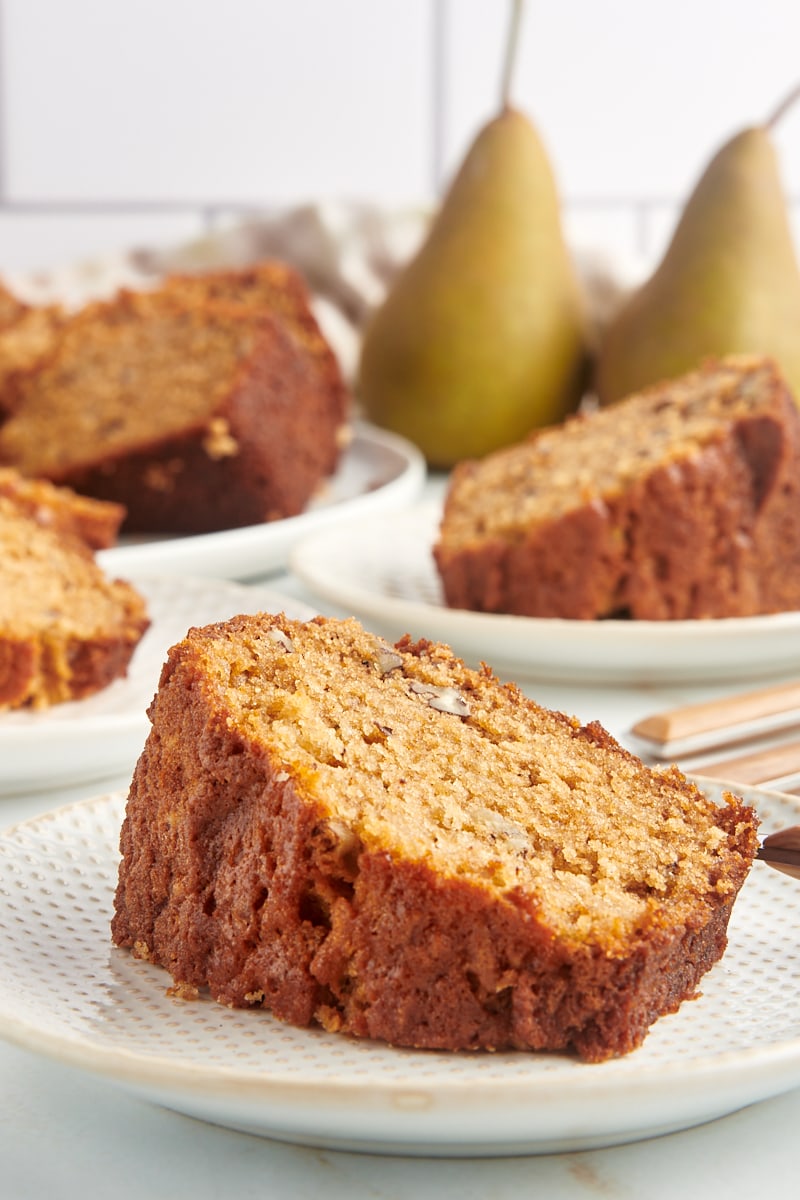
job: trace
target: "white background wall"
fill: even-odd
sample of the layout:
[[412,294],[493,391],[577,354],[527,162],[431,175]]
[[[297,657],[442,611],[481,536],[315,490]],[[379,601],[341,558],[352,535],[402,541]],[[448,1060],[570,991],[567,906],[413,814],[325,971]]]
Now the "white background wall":
[[[392,207],[431,201],[496,103],[508,9],[501,0],[0,0],[0,271],[47,267],[133,245],[178,242],[249,208],[284,206],[317,198],[358,199]],[[800,78],[800,4],[793,0],[528,0],[515,98],[536,122],[551,151],[572,242],[621,258],[654,258],[664,245],[681,199],[716,146],[742,125],[759,121]],[[800,230],[800,103],[780,127],[776,140]]]

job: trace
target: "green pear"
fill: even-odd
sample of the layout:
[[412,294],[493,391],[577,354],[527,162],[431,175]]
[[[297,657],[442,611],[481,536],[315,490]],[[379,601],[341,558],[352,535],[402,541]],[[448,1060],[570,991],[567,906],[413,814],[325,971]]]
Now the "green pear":
[[442,202],[424,244],[399,276],[364,332],[357,391],[366,416],[416,442],[432,466],[446,468],[465,458],[480,456],[525,437],[534,427],[556,423],[577,406],[585,388],[588,360],[588,334],[580,286],[563,237],[558,196],[550,162],[538,134],[525,115],[507,105],[479,133]]
[[691,371],[707,358],[736,352],[773,356],[800,400],[800,274],[771,131],[775,121],[788,105],[786,101],[767,123],[740,131],[715,154],[685,205],[665,255],[652,276],[627,300],[608,326],[598,352],[595,383],[600,403],[608,404],[647,385]]

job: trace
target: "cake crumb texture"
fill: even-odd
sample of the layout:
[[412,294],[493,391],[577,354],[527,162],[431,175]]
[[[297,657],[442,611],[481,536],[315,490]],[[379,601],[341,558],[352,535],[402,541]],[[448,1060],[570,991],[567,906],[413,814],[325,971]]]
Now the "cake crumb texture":
[[3,380],[3,329],[0,333],[0,388],[5,415],[0,425],[0,464],[126,507],[125,531],[203,533],[298,515],[331,476],[339,461],[349,416],[349,399],[333,353],[319,330],[300,276],[278,264],[262,264],[249,270],[198,277],[171,277],[149,292],[120,291],[113,299],[93,302],[64,318],[47,349],[25,369],[15,369]]
[[17,482],[5,472],[0,472],[0,710],[25,707],[37,709],[91,695],[126,674],[131,657],[149,625],[145,601],[133,586],[124,581],[108,579],[95,560],[92,546],[108,534],[121,516],[119,512],[39,481]]
[[133,777],[121,837],[122,855],[112,928],[113,941],[166,968],[179,988],[206,987],[224,1005],[265,1007],[286,1021],[417,1048],[567,1050],[595,1062],[636,1048],[657,1016],[675,1010],[724,951],[729,913],[756,851],[756,816],[738,798],[716,806],[675,769],[649,770],[601,728],[541,707],[485,669],[471,671],[444,645],[405,638],[393,647],[352,620],[295,621],[262,613],[195,630],[171,650],[149,713],[152,727]]
[[110,548],[117,542],[119,531],[125,515],[123,505],[98,500],[80,495],[71,489],[54,485],[48,481],[24,476],[12,468],[0,468],[0,495],[13,502],[17,510],[32,518],[41,526],[76,536],[94,550]]
[[741,356],[707,362],[701,370],[654,387],[607,408],[579,415],[480,461],[460,463],[451,476],[434,554],[447,603],[452,607],[530,616],[574,619],[621,618],[656,620],[747,616],[800,609],[800,413],[780,374],[770,360]]

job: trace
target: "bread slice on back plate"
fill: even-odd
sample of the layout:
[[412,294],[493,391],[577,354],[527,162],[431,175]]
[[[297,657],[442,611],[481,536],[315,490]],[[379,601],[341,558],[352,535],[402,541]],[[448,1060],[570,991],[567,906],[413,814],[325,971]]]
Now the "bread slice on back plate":
[[303,346],[283,322],[264,310],[193,295],[121,292],[114,300],[88,305],[66,323],[53,354],[35,369],[15,376],[10,415],[0,427],[0,462],[31,476],[41,476],[86,494],[125,505],[127,530],[155,532],[202,532],[258,523],[299,513],[336,467],[342,447],[345,404],[340,383],[321,377],[318,354]]
[[313,314],[311,294],[302,275],[290,265],[276,260],[263,260],[245,267],[195,273],[168,275],[160,285],[158,291],[187,299],[225,302],[244,306],[252,311],[265,311],[282,323],[300,347],[315,359],[322,386],[333,393],[339,394],[342,413],[346,413],[347,397],[337,361]]
[[665,620],[750,616],[800,608],[800,413],[787,385],[771,360],[739,356],[707,363],[702,369],[653,387],[597,412],[580,415],[480,461],[459,464],[451,477],[434,554],[449,606],[525,616],[577,619],[618,618]]

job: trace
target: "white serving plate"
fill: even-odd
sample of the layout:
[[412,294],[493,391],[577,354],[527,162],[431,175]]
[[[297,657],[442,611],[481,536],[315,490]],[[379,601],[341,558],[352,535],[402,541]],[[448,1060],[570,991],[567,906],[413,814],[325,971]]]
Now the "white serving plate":
[[[205,999],[187,1003],[167,996],[168,974],[112,946],[109,932],[124,798],[112,793],[16,825],[0,838],[0,1035],[19,1046],[100,1077],[142,1099],[215,1124],[300,1144],[398,1154],[462,1156],[532,1154],[590,1149],[689,1128],[800,1085],[800,883],[756,862],[734,908],[727,953],[702,981],[700,997],[655,1023],[642,1048],[617,1060],[593,1065],[550,1054],[415,1052],[283,1024],[261,1011],[233,1011]],[[799,821],[800,799],[745,788],[743,796],[758,807],[765,832]]]
[[303,620],[315,614],[300,602],[265,587],[250,587],[221,580],[168,577],[136,580],[136,586],[147,602],[151,625],[133,655],[127,676],[86,699],[61,704],[39,711],[22,710],[0,713],[0,796],[108,778],[133,766],[141,750],[149,728],[146,712],[156,690],[163,661],[170,646],[182,638],[190,626],[226,619],[241,612],[281,611]]
[[750,618],[671,621],[576,621],[478,613],[445,607],[432,553],[442,506],[438,502],[419,504],[377,520],[366,517],[302,540],[290,554],[291,569],[313,592],[369,623],[374,630],[395,639],[405,633],[446,642],[473,666],[483,660],[505,677],[580,684],[703,684],[763,677],[800,670],[800,611]]
[[395,511],[418,498],[427,475],[424,460],[417,448],[403,438],[362,422],[355,423],[353,440],[343,455],[337,471],[303,513],[293,518],[200,535],[123,538],[119,545],[99,553],[98,560],[107,572],[129,579],[147,575],[186,575],[245,580],[277,571],[285,566],[289,550],[298,540],[314,531],[327,529],[350,517]]

